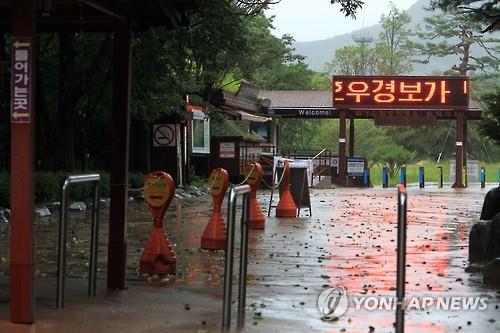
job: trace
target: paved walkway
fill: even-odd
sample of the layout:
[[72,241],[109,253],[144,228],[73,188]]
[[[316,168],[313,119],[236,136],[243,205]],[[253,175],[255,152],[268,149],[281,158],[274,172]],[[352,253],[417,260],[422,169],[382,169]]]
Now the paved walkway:
[[[249,332],[393,332],[394,311],[357,309],[351,303],[346,313],[334,322],[323,321],[316,305],[319,294],[327,288],[341,286],[346,288],[351,298],[394,296],[396,259],[396,188],[312,190],[313,216],[296,219],[267,218],[266,230],[251,232],[246,327]],[[86,299],[85,260],[79,260],[79,256],[89,244],[87,226],[83,222],[88,215],[74,215],[73,234],[76,239],[71,245],[68,275],[76,277],[67,280],[66,308],[55,310],[54,251],[50,235],[55,231],[56,220],[37,221],[38,284],[37,319],[35,326],[13,325],[8,322],[8,279],[0,277],[0,333],[49,332],[219,332],[221,318],[223,253],[198,250],[200,235],[208,220],[209,196],[190,202],[174,202],[168,214],[166,230],[178,256],[178,272],[176,281],[146,281],[137,275],[138,259],[151,227],[150,219],[142,204],[132,204],[130,208],[129,237],[129,289],[123,292],[107,292],[103,286],[106,246],[103,242],[100,248],[100,284],[97,298]],[[411,296],[428,296],[434,298],[442,296],[468,296],[485,297],[488,305],[486,311],[466,311],[410,310],[406,317],[406,332],[500,332],[500,293],[481,284],[481,275],[473,275],[463,272],[467,262],[467,237],[471,225],[478,217],[485,192],[477,187],[465,190],[409,188],[408,224],[407,293]],[[267,208],[268,192],[258,197],[263,207]],[[103,223],[101,240],[106,240],[107,224]],[[6,249],[5,240],[0,240],[0,249]]]

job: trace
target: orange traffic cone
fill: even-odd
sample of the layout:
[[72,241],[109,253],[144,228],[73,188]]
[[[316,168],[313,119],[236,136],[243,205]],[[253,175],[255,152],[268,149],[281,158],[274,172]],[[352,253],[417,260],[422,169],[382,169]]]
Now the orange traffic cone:
[[144,197],[154,221],[154,226],[149,239],[140,258],[140,270],[141,274],[145,273],[152,274],[168,274],[175,275],[176,271],[176,257],[164,232],[163,225],[163,221],[164,215],[174,195],[175,189],[175,185],[173,180],[169,174],[162,172],[152,172],[146,178],[144,189]]
[[276,217],[296,217],[297,213],[297,206],[296,206],[290,191],[290,185],[289,181],[290,175],[290,170],[289,161],[285,159],[284,166],[284,170],[283,168],[284,176],[283,190],[280,196],[280,200],[276,208]]
[[209,181],[214,206],[212,215],[206,227],[201,239],[201,248],[206,249],[226,249],[227,237],[226,227],[223,219],[221,215],[221,207],[229,182],[229,177],[227,171],[221,168],[212,170]]
[[245,170],[245,174],[247,177],[247,183],[251,188],[249,200],[249,228],[254,229],[265,229],[265,217],[259,204],[257,200],[256,193],[259,187],[262,180],[264,174],[262,166],[256,162],[249,162]]

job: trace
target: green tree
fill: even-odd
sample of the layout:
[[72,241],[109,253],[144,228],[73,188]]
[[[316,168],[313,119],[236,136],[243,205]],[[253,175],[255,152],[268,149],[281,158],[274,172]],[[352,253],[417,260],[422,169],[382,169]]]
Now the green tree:
[[484,94],[482,98],[483,103],[486,107],[484,111],[483,117],[481,121],[480,126],[481,133],[488,137],[498,144],[500,144],[500,93],[498,93],[499,87],[497,91]]
[[379,40],[376,46],[376,52],[378,61],[377,68],[377,73],[384,75],[396,75],[411,72],[413,68],[411,58],[411,50],[409,46],[409,38],[414,34],[408,26],[411,21],[411,17],[404,11],[399,11],[391,1],[390,6],[390,12],[386,15],[382,15],[380,22],[382,29],[379,35]]
[[373,75],[377,73],[378,61],[378,56],[374,49],[365,44],[355,45],[346,46],[335,51],[335,54],[331,61],[325,64],[323,71],[329,76],[336,74],[341,75]]
[[363,7],[364,1],[360,0],[331,0],[332,5],[333,4],[340,4],[341,6],[341,12],[344,13],[346,17],[349,16],[355,18],[356,11]]
[[411,153],[407,150],[399,145],[391,143],[393,144],[378,145],[368,156],[368,158],[378,165],[381,165],[387,167],[390,178],[394,178],[402,167],[411,161],[413,157]]
[[497,0],[490,0],[486,1],[482,0],[431,0],[431,8],[435,9],[439,8],[445,11],[453,11],[458,10],[466,14],[474,21],[482,24],[482,32],[491,32],[500,29],[500,8]]
[[[455,55],[459,57],[459,62],[450,67],[456,74],[463,75],[467,75],[469,71],[480,70],[486,71],[490,69],[496,70],[500,64],[497,57],[500,51],[499,45],[500,39],[486,37],[480,33],[481,27],[479,23],[471,19],[470,15],[457,10],[450,10],[445,13],[425,18],[425,31],[418,31],[418,36],[424,39],[425,43],[411,43],[416,51],[424,57],[418,61],[424,63],[428,63],[431,57],[442,57],[450,55]],[[473,53],[473,46],[477,46],[484,51],[486,55],[482,56]]]

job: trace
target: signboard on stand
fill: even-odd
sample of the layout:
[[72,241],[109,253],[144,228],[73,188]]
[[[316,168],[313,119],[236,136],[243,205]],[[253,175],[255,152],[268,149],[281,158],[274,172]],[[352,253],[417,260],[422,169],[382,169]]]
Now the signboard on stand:
[[[479,180],[479,170],[480,172],[479,160],[469,160],[467,163],[467,178],[468,182],[478,182]],[[455,160],[450,160],[450,182],[454,182],[455,180]]]
[[364,175],[365,163],[365,159],[363,158],[359,158],[356,157],[352,158],[348,158],[347,163],[347,176],[355,177],[358,176],[362,176]]

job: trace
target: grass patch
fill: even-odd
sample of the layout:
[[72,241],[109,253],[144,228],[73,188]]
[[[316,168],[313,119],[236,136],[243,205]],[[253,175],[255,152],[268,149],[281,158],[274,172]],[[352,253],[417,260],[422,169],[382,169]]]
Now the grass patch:
[[[419,167],[423,166],[425,174],[425,183],[438,183],[440,179],[440,173],[439,166],[443,167],[443,179],[444,183],[448,183],[452,182],[450,179],[450,160],[438,164],[434,161],[424,161],[417,163],[411,164],[407,166],[407,184],[418,183]],[[486,172],[486,182],[499,182],[499,178],[500,162],[494,163],[489,163],[479,162],[479,168],[484,167]],[[382,167],[375,165],[370,168],[370,175],[371,181],[374,186],[382,186]],[[389,185],[392,186],[399,184],[400,180],[400,171],[395,177],[389,179]]]

